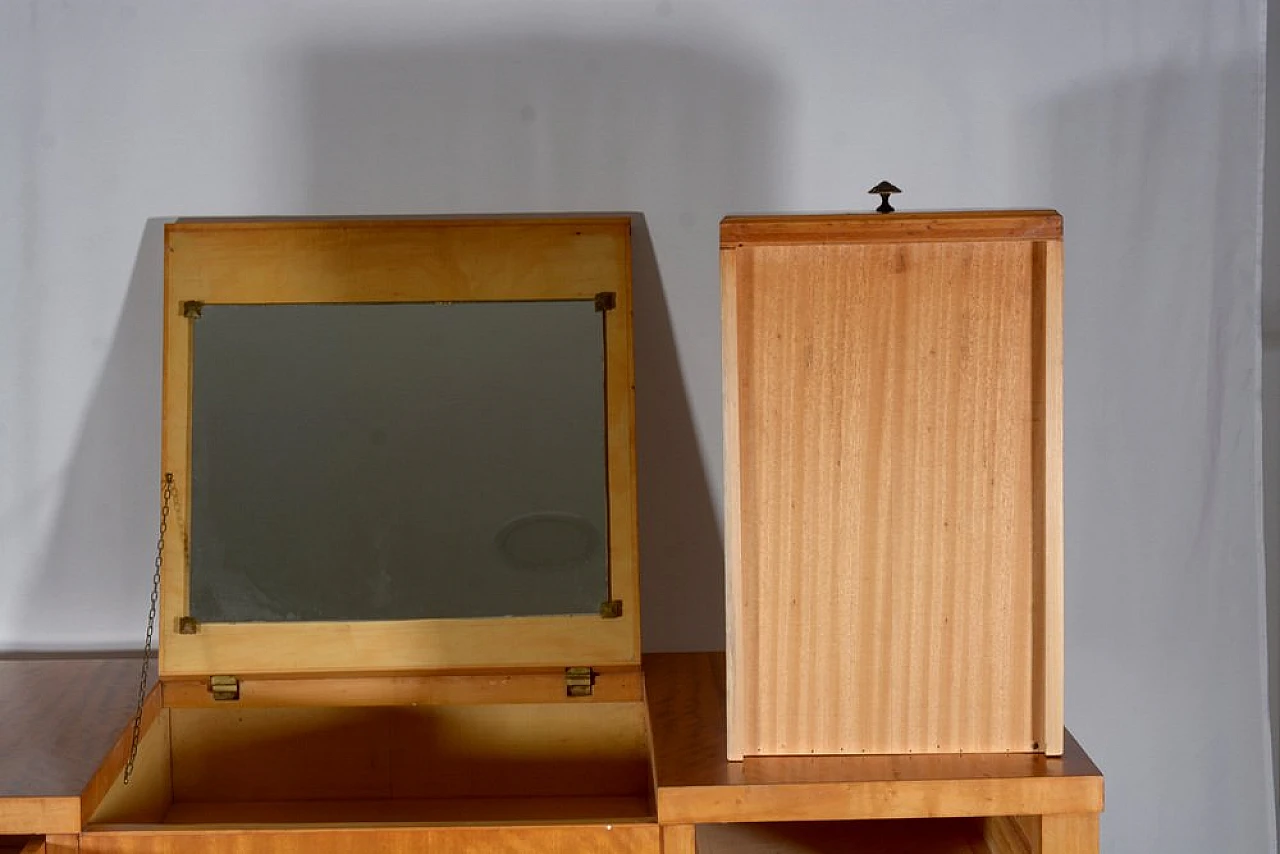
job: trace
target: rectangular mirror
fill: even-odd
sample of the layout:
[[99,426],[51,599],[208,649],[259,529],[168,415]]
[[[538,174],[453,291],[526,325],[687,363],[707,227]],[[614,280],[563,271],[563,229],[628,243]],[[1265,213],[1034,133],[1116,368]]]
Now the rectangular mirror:
[[590,300],[447,303],[206,305],[192,325],[190,615],[201,623],[390,620],[596,614],[609,596],[605,317]]

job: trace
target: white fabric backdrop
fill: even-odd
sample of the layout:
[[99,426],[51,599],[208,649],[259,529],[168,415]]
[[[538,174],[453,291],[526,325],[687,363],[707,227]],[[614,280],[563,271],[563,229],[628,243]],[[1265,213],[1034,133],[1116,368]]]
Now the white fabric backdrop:
[[905,187],[905,208],[1055,206],[1066,216],[1067,721],[1108,774],[1105,851],[1274,851],[1264,671],[1258,471],[1258,244],[1261,0],[933,0],[506,2],[207,0],[128,2],[0,0],[0,650],[137,646],[142,633],[157,506],[160,218],[179,215],[614,210],[644,211],[653,246],[638,246],[637,332],[646,646],[654,650],[722,646],[717,221],[726,211],[866,209],[865,188],[885,177]]

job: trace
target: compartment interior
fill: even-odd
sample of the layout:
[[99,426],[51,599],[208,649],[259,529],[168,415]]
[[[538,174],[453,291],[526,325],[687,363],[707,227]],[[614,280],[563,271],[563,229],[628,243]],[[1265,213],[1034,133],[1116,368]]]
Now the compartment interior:
[[697,827],[697,849],[700,854],[904,854],[1031,854],[1033,849],[1020,832],[1008,830],[1015,819],[949,818],[829,822],[792,822],[749,824],[705,825]]
[[162,708],[140,742],[133,780],[125,787],[121,771],[88,822],[95,827],[127,825],[436,824],[627,822],[655,820],[645,714],[642,702],[374,707]]

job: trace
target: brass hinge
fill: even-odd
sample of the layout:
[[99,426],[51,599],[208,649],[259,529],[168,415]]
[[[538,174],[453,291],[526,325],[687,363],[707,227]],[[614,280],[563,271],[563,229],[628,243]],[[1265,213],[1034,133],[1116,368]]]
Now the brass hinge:
[[204,303],[200,301],[191,300],[182,302],[181,307],[182,315],[187,318],[194,320],[200,318]]
[[599,612],[601,617],[607,619],[621,618],[622,614],[623,604],[621,600],[614,599],[606,601],[601,604]]
[[216,675],[209,677],[208,688],[215,701],[229,701],[240,700],[240,687],[238,677],[226,675]]
[[585,697],[592,696],[594,683],[596,675],[595,671],[589,667],[569,667],[565,669],[566,695],[570,697]]
[[595,295],[594,303],[596,312],[604,312],[612,310],[616,308],[616,294],[613,292],[600,292]]
[[178,633],[185,635],[197,634],[198,630],[198,621],[194,618],[189,616],[179,617],[178,626]]

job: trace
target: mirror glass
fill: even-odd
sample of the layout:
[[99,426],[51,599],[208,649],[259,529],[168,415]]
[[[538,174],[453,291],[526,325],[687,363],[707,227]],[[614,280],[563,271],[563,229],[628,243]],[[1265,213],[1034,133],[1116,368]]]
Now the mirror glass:
[[608,597],[605,363],[604,323],[591,300],[550,302],[270,305],[206,305],[193,327],[190,615],[201,622],[379,620],[594,614]]

